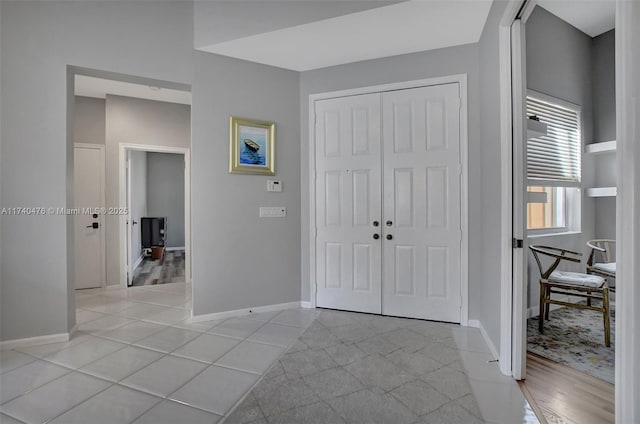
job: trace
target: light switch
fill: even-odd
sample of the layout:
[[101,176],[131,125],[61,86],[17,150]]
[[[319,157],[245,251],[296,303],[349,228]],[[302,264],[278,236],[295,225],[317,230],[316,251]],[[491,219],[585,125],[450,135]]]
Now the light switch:
[[270,192],[282,192],[282,185],[281,181],[277,180],[268,180],[267,183],[267,191]]
[[286,215],[286,208],[284,207],[260,207],[259,210],[259,217],[264,218],[281,217],[285,217]]

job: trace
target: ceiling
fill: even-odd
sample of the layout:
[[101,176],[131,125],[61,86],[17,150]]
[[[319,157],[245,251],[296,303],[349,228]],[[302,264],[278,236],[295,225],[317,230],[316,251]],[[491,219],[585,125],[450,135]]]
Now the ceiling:
[[614,28],[615,26],[615,0],[538,0],[537,4],[558,17],[592,37],[595,37]]
[[80,96],[98,98],[106,98],[107,94],[124,96],[159,101],[190,105],[191,103],[191,93],[187,91],[130,83],[81,75],[75,75],[75,95]]
[[491,6],[492,0],[413,0],[373,9],[239,38],[205,46],[198,49],[213,53],[298,71],[304,71],[359,61],[478,42]]

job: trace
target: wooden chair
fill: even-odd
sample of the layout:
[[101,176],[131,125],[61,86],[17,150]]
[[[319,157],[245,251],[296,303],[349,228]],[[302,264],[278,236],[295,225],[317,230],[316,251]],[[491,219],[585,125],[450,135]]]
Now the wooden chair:
[[[551,304],[555,304],[573,308],[594,310],[603,313],[605,346],[610,347],[610,323],[609,300],[609,289],[606,279],[600,276],[580,273],[561,271],[556,270],[561,261],[565,260],[571,262],[580,263],[581,253],[570,251],[566,249],[537,245],[529,245],[540,271],[540,299],[539,330],[542,335],[544,319],[549,320],[549,309]],[[552,299],[552,294],[559,294],[584,298],[588,301],[587,305]],[[540,256],[553,258],[552,264],[545,268],[542,263]],[[602,301],[602,307],[591,306],[591,299],[597,299]]]
[[[615,240],[603,239],[594,239],[587,242],[588,247],[592,249],[587,261],[587,274],[592,274],[601,276],[607,278],[616,278],[615,244]],[[610,290],[615,292],[615,286],[611,286]]]

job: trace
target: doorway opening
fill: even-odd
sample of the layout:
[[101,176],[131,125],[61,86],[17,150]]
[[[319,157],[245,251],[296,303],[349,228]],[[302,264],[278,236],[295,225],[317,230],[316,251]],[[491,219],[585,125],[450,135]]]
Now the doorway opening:
[[128,286],[143,286],[172,283],[185,283],[190,272],[186,246],[190,237],[189,230],[187,196],[188,186],[189,152],[187,148],[142,145],[120,144],[120,172],[123,179],[121,192],[124,196],[124,214],[120,220],[120,230],[123,234],[124,283]]
[[[75,273],[75,290],[69,295],[75,297],[77,330],[86,332],[115,330],[121,326],[149,328],[159,324],[172,325],[189,319],[192,307],[191,284],[190,165],[191,125],[191,100],[190,87],[186,85],[69,66],[69,114],[72,124],[70,134],[74,143],[74,198],[75,244],[74,251]],[[157,263],[144,264],[142,239],[148,240],[149,252],[159,254]],[[151,238],[154,228],[149,218],[163,218],[161,240]],[[130,287],[137,270],[141,287]],[[141,231],[144,224],[148,231]],[[128,178],[134,174],[140,178]]]
[[[592,267],[598,263],[615,268],[615,177],[616,145],[614,3],[608,17],[599,16],[597,30],[570,24],[571,12],[557,10],[547,2],[521,2],[521,8],[508,25],[513,81],[509,92],[513,127],[511,194],[513,218],[511,231],[513,235],[511,273],[502,275],[513,281],[512,306],[512,356],[510,362],[515,379],[525,380],[525,393],[534,396],[530,401],[549,421],[586,422],[595,416],[598,422],[614,422],[615,272],[605,275]],[[590,399],[566,388],[576,382],[593,388]],[[575,396],[590,407],[575,408],[567,397]],[[603,256],[598,240],[606,239],[608,254]]]

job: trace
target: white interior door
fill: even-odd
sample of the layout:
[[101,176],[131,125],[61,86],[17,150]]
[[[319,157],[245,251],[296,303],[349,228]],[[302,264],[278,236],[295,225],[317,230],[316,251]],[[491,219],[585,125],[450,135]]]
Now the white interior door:
[[[76,145],[74,153],[74,191],[75,207],[81,212],[75,215],[75,279],[76,289],[81,289],[101,287],[105,281],[104,214],[93,214],[96,208],[104,207],[104,146]],[[91,213],[85,213],[87,208],[92,208]],[[97,228],[93,227],[97,224]]]
[[384,223],[385,238],[383,252],[384,267],[383,282],[383,314],[455,322],[461,322],[461,198],[460,121],[460,97],[458,84],[442,85],[383,93]]
[[316,149],[316,259],[317,305],[323,307],[381,314],[381,222],[380,93],[316,101],[316,123],[315,127]]

